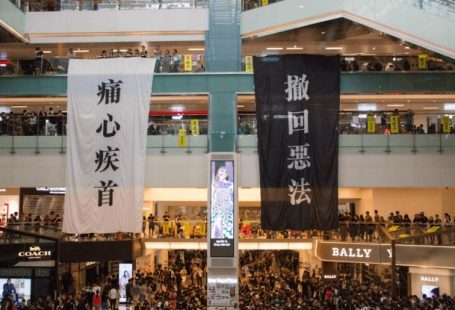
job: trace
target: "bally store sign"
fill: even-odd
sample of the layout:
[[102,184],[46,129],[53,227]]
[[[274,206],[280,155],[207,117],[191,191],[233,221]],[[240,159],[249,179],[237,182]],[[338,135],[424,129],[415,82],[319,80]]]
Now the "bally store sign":
[[30,246],[28,250],[18,252],[18,257],[22,259],[29,260],[48,260],[52,259],[52,255],[54,251],[41,249],[41,247],[39,246]]
[[390,263],[392,255],[389,244],[374,244],[362,243],[354,244],[354,243],[318,242],[316,251],[321,260],[326,261],[355,262],[353,263],[371,263],[375,264]]

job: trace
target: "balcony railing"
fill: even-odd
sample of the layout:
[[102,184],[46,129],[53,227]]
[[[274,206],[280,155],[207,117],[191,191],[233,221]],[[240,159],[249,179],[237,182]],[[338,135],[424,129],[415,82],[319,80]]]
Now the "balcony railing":
[[[401,115],[397,134],[391,132],[388,117],[382,118],[384,122],[375,124],[374,131],[368,131],[366,118],[358,118],[358,111],[351,114],[341,113],[339,126],[340,138],[339,147],[341,153],[434,153],[455,152],[455,129],[451,119],[446,115],[431,114],[423,117],[433,119],[434,123],[429,124],[426,129],[407,124],[404,115]],[[58,114],[44,115],[33,113],[25,115],[0,113],[0,153],[33,152],[38,154],[46,150],[53,152],[57,151],[63,154],[66,150],[66,115],[58,111]],[[152,154],[198,153],[208,152],[209,139],[208,120],[205,116],[177,116],[178,119],[173,119],[169,116],[149,116],[147,151]],[[237,134],[237,151],[247,154],[257,152],[256,120],[254,114],[238,115]],[[185,129],[186,143],[179,143],[179,129]],[[443,126],[443,118],[450,123]]]
[[135,0],[131,1],[113,0],[106,0],[94,1],[90,0],[80,1],[74,0],[48,1],[44,3],[32,0],[31,1],[23,0],[9,0],[18,8],[25,12],[61,11],[66,10],[124,10],[147,9],[153,10],[170,9],[183,9],[208,8],[208,0],[185,0],[181,1],[177,0]]
[[[260,220],[250,220],[244,219],[239,225],[239,239],[244,240],[309,240],[318,239],[342,242],[361,243],[369,242],[379,244],[387,242],[392,238],[400,241],[401,244],[455,246],[455,223],[411,223],[407,224],[399,223],[368,223],[348,220],[339,222],[339,228],[328,231],[313,230],[297,231],[286,230],[280,231],[273,231],[261,230]],[[77,235],[65,234],[61,232],[61,221],[53,223],[31,222],[9,223],[6,227],[11,231],[7,234],[0,235],[0,243],[11,243],[24,242],[15,236],[14,231],[23,231],[36,234],[41,234],[45,236],[72,242],[85,241],[109,241],[141,238],[166,240],[171,239],[206,239],[207,225],[206,220],[196,220],[182,219],[177,221],[173,219],[168,221],[144,221],[141,233],[134,234],[130,233],[96,234],[89,234]]]
[[[425,64],[421,67],[416,66],[417,60],[417,56],[396,57],[394,56],[371,56],[358,55],[358,56],[340,57],[340,69],[342,73],[375,73],[382,72],[403,74],[414,72],[453,72],[455,69],[455,63],[447,59],[441,59],[437,57],[428,56]],[[43,57],[31,58],[27,57],[4,59],[0,67],[0,75],[28,75],[45,76],[63,74],[67,74],[69,61],[68,57],[52,56],[46,53]],[[169,49],[169,55],[165,54],[167,50],[162,50],[160,58],[155,55],[160,51],[153,50],[149,50],[148,55],[156,59],[155,73],[185,73],[205,72],[205,54],[179,54],[173,55]],[[130,48],[118,49],[107,49],[99,54],[101,55],[86,54],[87,50],[75,50],[69,54],[71,58],[82,59],[90,59],[128,57],[140,57],[141,55],[137,45]],[[251,55],[245,55],[241,60],[242,73],[253,68],[247,68],[246,63],[250,59]],[[185,59],[189,59],[187,66],[185,66]]]
[[[67,57],[48,57],[44,58],[39,58],[35,59],[31,58],[21,58],[9,59],[7,64],[0,66],[0,75],[32,75],[45,76],[52,75],[67,74],[68,70],[69,60]],[[204,55],[198,54],[188,54],[187,56],[191,57],[191,68],[184,65],[184,59],[185,55],[172,55],[157,57],[153,57],[156,59],[155,72],[158,73],[186,73],[205,72],[205,64]],[[134,52],[126,49],[124,50],[106,53],[106,55],[100,56],[97,58],[137,57],[140,57],[139,51]],[[78,59],[83,57],[73,57]],[[88,56],[84,58],[90,59]]]

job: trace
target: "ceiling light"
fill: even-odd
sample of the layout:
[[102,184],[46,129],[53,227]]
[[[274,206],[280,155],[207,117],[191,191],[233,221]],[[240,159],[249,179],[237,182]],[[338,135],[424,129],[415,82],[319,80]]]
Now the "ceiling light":
[[206,49],[202,47],[199,48],[188,48],[188,51],[203,51]]
[[439,107],[423,107],[423,110],[439,110]]
[[175,106],[171,106],[170,109],[171,111],[178,112],[183,112],[185,109],[185,107],[181,105],[173,105]]
[[24,105],[26,106],[22,105],[17,105],[19,106],[12,106],[12,108],[26,108],[29,106]]
[[447,111],[451,111],[455,110],[455,103],[445,103],[444,106],[444,110]]
[[79,50],[75,50],[74,53],[89,53],[90,51],[86,49],[85,50],[77,49]]
[[283,50],[283,47],[267,47],[266,50]]
[[327,47],[324,49],[329,50],[343,50],[343,47]]
[[403,107],[406,105],[402,104],[387,104],[387,107]]
[[173,115],[172,118],[174,120],[179,120],[183,119],[183,115],[179,114],[181,115]]
[[0,192],[6,192],[6,189],[4,188],[0,188]]
[[53,52],[49,50],[45,50],[44,49],[43,54],[50,54]]
[[6,67],[8,65],[6,64],[0,64],[0,67]]
[[299,8],[304,8],[304,5],[300,5]]
[[360,111],[376,111],[377,109],[377,108],[376,104],[372,103],[360,103],[362,104],[358,104],[357,110]]
[[291,47],[287,47],[286,50],[303,50],[303,47],[300,47],[295,46]]
[[237,108],[244,108],[246,106],[242,105],[237,105]]
[[374,47],[371,49],[376,50],[376,47],[372,46]]
[[405,46],[405,49],[410,49],[410,47],[409,46]]

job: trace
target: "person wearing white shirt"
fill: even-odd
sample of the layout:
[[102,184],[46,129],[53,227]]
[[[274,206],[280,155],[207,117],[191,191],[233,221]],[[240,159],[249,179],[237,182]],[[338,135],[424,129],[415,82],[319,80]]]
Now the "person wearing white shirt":
[[118,292],[116,288],[114,287],[112,287],[109,292],[109,298],[110,308],[111,310],[115,310],[116,308],[117,300],[118,296]]

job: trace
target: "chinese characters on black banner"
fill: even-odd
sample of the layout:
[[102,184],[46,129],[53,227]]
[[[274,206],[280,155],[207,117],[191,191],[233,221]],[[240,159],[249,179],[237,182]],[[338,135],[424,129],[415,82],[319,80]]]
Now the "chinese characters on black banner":
[[[96,167],[95,172],[101,175],[100,176],[99,185],[93,187],[98,190],[98,207],[107,206],[112,206],[113,204],[115,188],[119,187],[118,181],[110,179],[106,180],[102,179],[106,171],[111,170],[115,172],[120,169],[119,158],[120,148],[116,145],[108,145],[106,149],[99,149],[95,154],[95,161]],[[99,106],[102,101],[104,105],[117,104],[120,102],[121,94],[121,84],[124,83],[120,80],[108,79],[108,82],[102,82],[98,87],[98,91],[97,96],[100,98],[97,104],[99,109],[104,106]],[[105,120],[104,118],[96,130],[96,134],[101,134],[109,142],[109,138],[115,137],[116,134],[121,130],[121,126],[114,118],[112,114],[107,113]]]
[[256,107],[256,116],[258,132],[258,153],[261,189],[261,225],[263,229],[280,230],[332,229],[337,226],[338,174],[338,132],[340,73],[338,56],[304,55],[271,55],[254,58],[254,76]]
[[[296,175],[297,179],[291,178],[288,185],[289,189],[288,195],[290,199],[290,204],[294,206],[304,203],[311,204],[311,186],[299,172],[305,169],[310,169],[311,163],[309,152],[310,145],[306,143],[299,145],[292,145],[288,146],[288,161],[287,168],[291,171],[291,175]],[[287,95],[287,102],[303,102],[309,100],[308,89],[310,82],[305,74],[302,74],[301,77],[297,75],[287,75],[287,82],[284,83],[286,87],[285,92]],[[290,141],[293,141],[292,136],[300,134],[304,135],[309,134],[310,130],[308,121],[309,115],[308,109],[295,112],[288,111],[288,133],[291,137]]]

